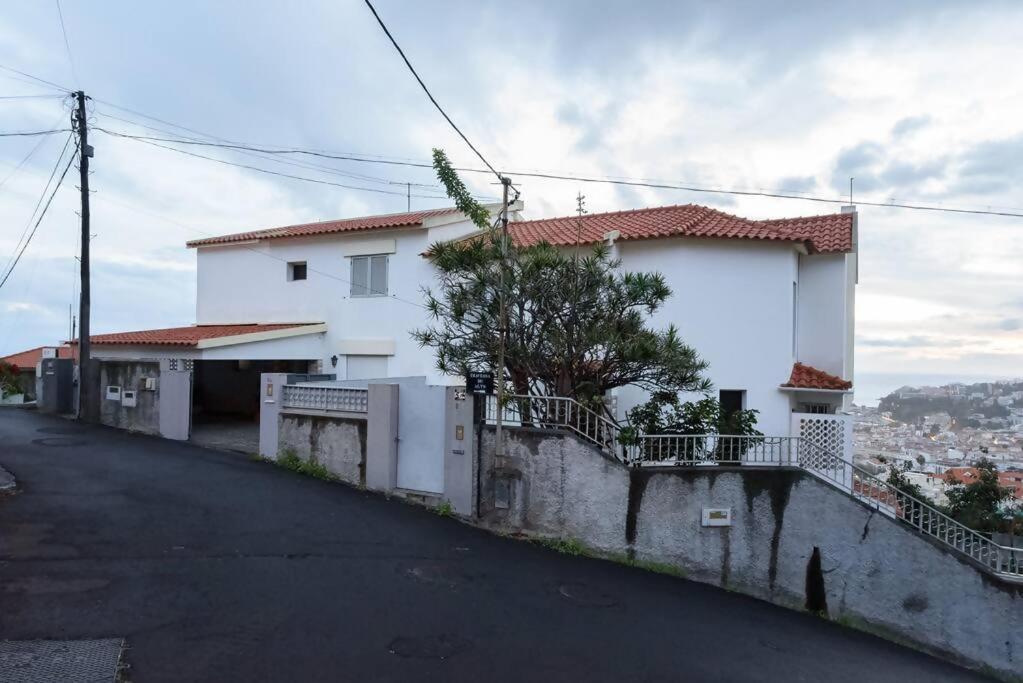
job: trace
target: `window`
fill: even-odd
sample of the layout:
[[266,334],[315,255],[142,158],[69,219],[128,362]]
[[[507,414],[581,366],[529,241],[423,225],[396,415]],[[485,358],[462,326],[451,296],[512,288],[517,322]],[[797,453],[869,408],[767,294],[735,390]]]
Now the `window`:
[[384,296],[388,295],[388,260],[386,255],[374,255],[372,256],[359,256],[351,258],[351,293],[352,297]]
[[287,277],[288,281],[307,280],[307,266],[306,262],[289,262],[287,265]]
[[719,395],[719,400],[722,414],[726,419],[730,417],[735,413],[745,408],[746,391],[742,390],[720,390]]

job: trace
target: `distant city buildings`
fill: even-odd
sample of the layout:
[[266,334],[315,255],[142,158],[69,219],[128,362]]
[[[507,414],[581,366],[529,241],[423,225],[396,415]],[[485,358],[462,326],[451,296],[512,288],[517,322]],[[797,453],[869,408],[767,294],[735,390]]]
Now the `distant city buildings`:
[[972,465],[984,457],[996,465],[1002,485],[1013,489],[1015,498],[1023,503],[1023,380],[966,385],[954,384],[941,387],[902,387],[883,399],[877,408],[854,406],[850,411],[854,416],[855,460],[862,468],[883,477],[892,464],[907,469],[906,478],[937,504],[946,504],[945,490],[949,479],[961,483],[968,483],[978,475]]

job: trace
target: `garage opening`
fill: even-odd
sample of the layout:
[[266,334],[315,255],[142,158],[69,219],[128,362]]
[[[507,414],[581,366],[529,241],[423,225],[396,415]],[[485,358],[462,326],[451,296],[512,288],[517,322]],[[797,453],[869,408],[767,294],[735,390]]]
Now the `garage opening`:
[[203,360],[195,362],[193,372],[191,441],[204,446],[250,454],[258,453],[260,398],[260,373],[307,373],[312,362],[299,360]]

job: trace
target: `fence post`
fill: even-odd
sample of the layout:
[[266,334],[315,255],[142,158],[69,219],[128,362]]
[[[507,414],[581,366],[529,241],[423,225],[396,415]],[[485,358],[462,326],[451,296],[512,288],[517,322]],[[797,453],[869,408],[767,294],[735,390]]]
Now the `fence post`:
[[369,384],[368,392],[366,463],[366,483],[368,488],[379,491],[390,492],[397,486],[398,423],[398,400],[399,384]]
[[279,416],[283,401],[283,387],[286,382],[287,374],[283,373],[261,373],[260,388],[259,447],[259,455],[265,458],[276,459],[279,449]]

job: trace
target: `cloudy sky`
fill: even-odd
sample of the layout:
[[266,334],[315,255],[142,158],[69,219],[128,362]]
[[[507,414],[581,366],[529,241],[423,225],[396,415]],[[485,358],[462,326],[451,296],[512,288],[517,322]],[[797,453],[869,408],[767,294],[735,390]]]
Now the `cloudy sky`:
[[[377,0],[376,7],[442,104],[491,161],[501,168],[664,180],[711,188],[781,191],[833,198],[847,195],[850,175],[860,200],[1023,212],[1023,82],[1016,70],[1023,61],[1023,4],[1008,2],[591,2],[412,2]],[[4,0],[0,21],[0,63],[65,86],[84,88],[92,97],[92,126],[133,133],[162,134],[139,126],[276,146],[296,146],[394,159],[428,160],[430,147],[441,146],[460,164],[475,161],[425,98],[362,2],[94,2],[62,0],[72,59],[65,48],[55,2]],[[413,182],[413,207],[445,206],[428,171],[398,166],[291,159],[297,166],[216,150],[192,151],[286,173],[398,193],[373,193],[286,179],[195,158],[95,131],[93,170],[94,332],[188,324],[194,321],[194,254],[182,246],[188,238],[289,223],[405,210],[404,183]],[[857,372],[1023,375],[1023,219],[860,207],[861,271],[857,311]],[[67,182],[0,297],[0,355],[66,338],[76,267],[76,182]],[[521,179],[528,218],[570,214],[581,189],[591,212],[695,202],[754,218],[817,214],[838,209],[826,203]],[[57,134],[45,139],[0,138],[0,261],[12,254],[65,140]],[[0,99],[0,130],[65,127],[67,103],[54,98]],[[0,70],[0,97],[56,92]],[[486,176],[471,176],[475,192],[497,196]]]

